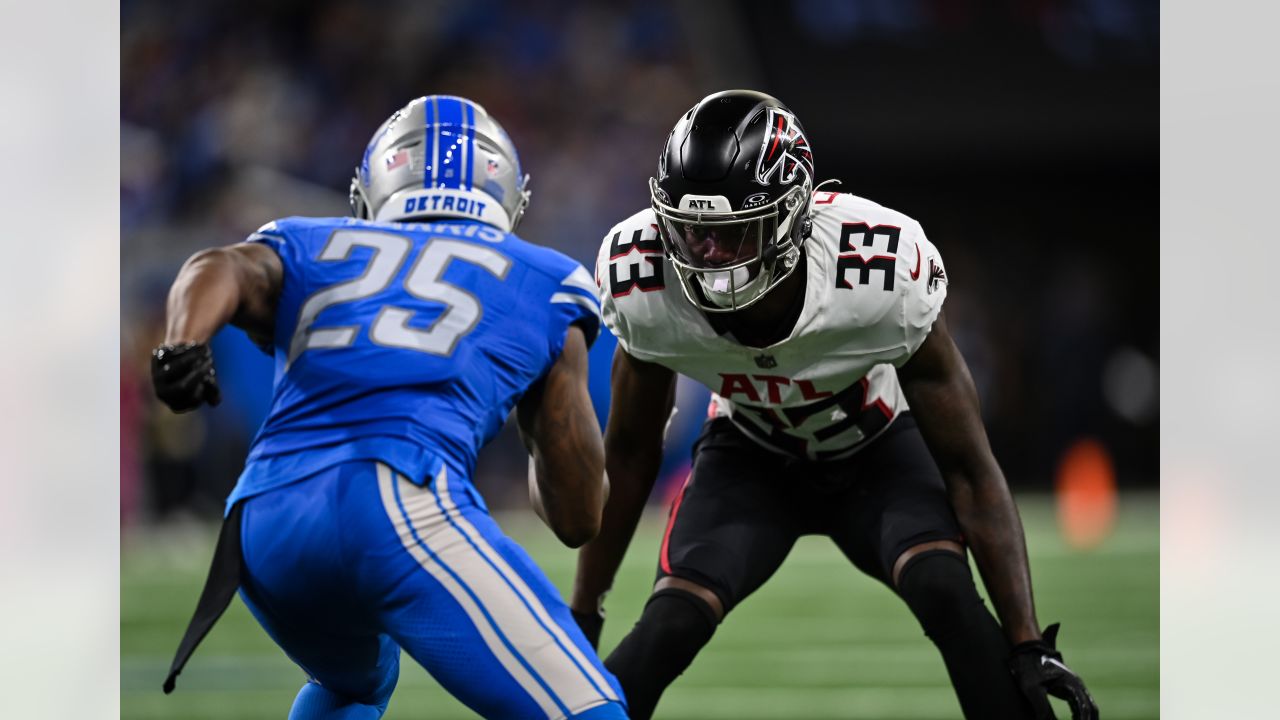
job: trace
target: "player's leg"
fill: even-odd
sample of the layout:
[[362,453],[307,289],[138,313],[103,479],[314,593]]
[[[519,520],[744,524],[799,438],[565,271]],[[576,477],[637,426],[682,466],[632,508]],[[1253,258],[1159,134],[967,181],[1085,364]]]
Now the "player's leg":
[[638,622],[604,662],[616,674],[626,694],[632,719],[644,720],[651,716],[664,689],[680,675],[712,636],[721,618],[775,573],[801,533],[782,487],[784,460],[751,443],[726,419],[711,420],[695,448],[691,477],[673,504],[660,551],[658,580]]
[[293,720],[371,720],[383,716],[398,676],[399,648],[388,636],[379,634],[374,618],[353,588],[351,571],[345,560],[339,519],[346,519],[337,490],[345,483],[362,479],[360,467],[350,464],[334,468],[313,478],[245,500],[242,524],[242,551],[244,562],[241,597],[266,631],[307,674],[309,678],[296,697],[289,718]]
[[374,720],[383,716],[397,681],[400,649],[389,637],[376,635],[354,638],[327,634],[314,628],[297,628],[287,621],[288,613],[275,613],[265,610],[262,602],[253,600],[257,593],[242,588],[241,598],[271,636],[308,675],[308,679],[296,695],[288,720]]
[[903,563],[897,589],[925,632],[939,649],[966,717],[1008,719],[1033,718],[1032,711],[1018,690],[1008,669],[1010,647],[998,623],[979,595],[966,557],[955,548],[931,549],[917,546],[912,557]]
[[470,485],[444,472],[428,486],[418,486],[380,464],[375,494],[383,515],[381,532],[387,539],[372,562],[365,563],[369,584],[385,583],[380,621],[388,633],[458,699],[486,718],[588,718],[595,720],[626,718],[621,690],[580,631],[556,589],[522,549],[504,535],[478,501]]
[[964,553],[961,532],[947,498],[943,481],[910,415],[899,418],[885,434],[859,453],[851,463],[856,478],[829,530],[837,545],[859,568],[893,588],[907,604],[928,637],[940,651],[966,719],[1011,720],[1032,717],[1007,668],[1010,647],[997,622],[980,597]]

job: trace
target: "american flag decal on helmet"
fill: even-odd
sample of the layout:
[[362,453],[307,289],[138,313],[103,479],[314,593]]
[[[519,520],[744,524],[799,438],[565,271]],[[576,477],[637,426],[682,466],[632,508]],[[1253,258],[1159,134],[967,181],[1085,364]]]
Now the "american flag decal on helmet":
[[756,182],[767,186],[774,181],[775,174],[779,175],[778,182],[788,184],[795,180],[798,172],[803,172],[806,177],[812,179],[813,167],[813,158],[808,142],[794,115],[786,111],[770,107],[767,111],[767,126],[756,167]]
[[401,149],[396,152],[385,159],[386,170],[392,170],[410,162],[410,155],[407,150]]

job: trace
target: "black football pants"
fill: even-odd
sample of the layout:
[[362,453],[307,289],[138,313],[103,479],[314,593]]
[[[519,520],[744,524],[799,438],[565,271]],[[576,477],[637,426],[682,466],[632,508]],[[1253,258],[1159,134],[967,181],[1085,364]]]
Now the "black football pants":
[[[658,578],[672,574],[713,590],[727,613],[771,577],[802,534],[828,535],[857,568],[891,586],[892,568],[902,552],[925,541],[963,539],[939,473],[910,414],[904,414],[871,443],[849,459],[819,463],[789,459],[761,448],[724,418],[710,420],[694,446],[693,472],[673,506],[659,557]],[[923,552],[904,567],[897,590],[941,652],[966,717],[987,720],[1019,720],[1032,716],[1005,666],[1010,649],[996,621],[978,595],[967,561],[952,552]],[[654,593],[634,628],[604,662],[623,685],[632,719],[650,718],[662,692],[691,662],[715,631],[715,615],[703,600],[687,592],[667,590]]]

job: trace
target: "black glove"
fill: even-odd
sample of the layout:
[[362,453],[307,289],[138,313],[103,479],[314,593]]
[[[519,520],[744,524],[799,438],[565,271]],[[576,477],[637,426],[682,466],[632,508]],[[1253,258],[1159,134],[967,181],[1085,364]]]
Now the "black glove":
[[1098,720],[1099,714],[1098,709],[1080,677],[1062,662],[1062,656],[1056,649],[1056,638],[1060,625],[1056,622],[1045,629],[1042,639],[1020,643],[1013,648],[1009,666],[1022,692],[1033,708],[1036,720],[1056,720],[1047,698],[1047,694],[1066,700],[1070,706],[1073,720]]
[[599,612],[591,613],[581,613],[571,608],[571,614],[593,648],[598,651],[600,637],[604,621],[603,615]]
[[213,406],[220,404],[221,396],[216,379],[211,350],[207,343],[185,343],[177,345],[161,345],[152,351],[151,371],[153,386],[157,397],[175,412],[185,412],[198,408],[204,401]]

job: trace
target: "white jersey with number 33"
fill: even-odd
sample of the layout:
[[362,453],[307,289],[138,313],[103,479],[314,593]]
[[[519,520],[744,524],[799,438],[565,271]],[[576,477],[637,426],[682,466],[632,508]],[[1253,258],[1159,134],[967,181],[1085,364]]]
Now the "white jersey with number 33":
[[807,278],[803,308],[789,337],[765,348],[751,348],[715,331],[709,318],[687,301],[662,250],[653,212],[647,208],[615,226],[605,238],[596,263],[596,281],[601,290],[602,318],[627,353],[640,360],[660,364],[703,383],[714,392],[710,413],[728,417],[746,434],[772,450],[798,457],[823,460],[846,457],[887,427],[907,406],[894,371],[911,357],[929,333],[946,296],[947,278],[939,252],[926,238],[919,223],[904,214],[845,193],[816,192],[812,234],[805,244]]

